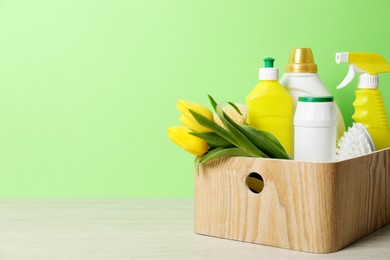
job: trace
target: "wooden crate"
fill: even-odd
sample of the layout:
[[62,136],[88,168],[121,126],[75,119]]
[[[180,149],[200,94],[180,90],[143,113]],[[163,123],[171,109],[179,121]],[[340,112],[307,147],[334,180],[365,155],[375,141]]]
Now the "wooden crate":
[[[285,160],[239,157],[221,158],[200,166],[199,173],[195,173],[195,232],[200,234],[309,252],[322,253],[335,252],[390,223],[390,149],[386,149],[345,161],[326,163],[313,163]],[[264,189],[258,194],[253,193],[246,184],[246,177],[253,172],[260,174],[264,181]]]

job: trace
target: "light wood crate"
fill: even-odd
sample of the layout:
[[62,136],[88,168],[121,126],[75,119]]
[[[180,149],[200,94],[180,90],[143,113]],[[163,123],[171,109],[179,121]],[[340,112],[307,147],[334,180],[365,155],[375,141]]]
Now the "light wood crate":
[[[325,163],[313,163],[285,160],[239,157],[222,158],[200,165],[199,174],[195,172],[195,232],[200,234],[297,250],[318,253],[328,253],[337,251],[390,223],[390,148],[363,156],[339,162]],[[253,193],[246,184],[246,177],[253,172],[260,174],[264,180],[264,189],[258,194]]]

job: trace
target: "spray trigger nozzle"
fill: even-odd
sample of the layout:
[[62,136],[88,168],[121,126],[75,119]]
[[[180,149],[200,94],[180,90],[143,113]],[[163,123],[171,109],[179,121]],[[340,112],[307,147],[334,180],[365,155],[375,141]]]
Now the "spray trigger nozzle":
[[348,72],[346,76],[342,82],[337,86],[337,89],[343,88],[349,83],[350,83],[356,74],[359,73],[358,88],[371,89],[378,87],[378,78],[377,73],[390,72],[390,66],[384,58],[378,54],[374,53],[366,52],[337,52],[335,58],[337,64],[342,63],[348,63],[350,64]]
[[335,88],[340,89],[344,87],[350,83],[352,81],[356,74],[356,72],[361,73],[365,73],[355,65],[351,64],[349,67],[348,72],[346,76],[342,82]]

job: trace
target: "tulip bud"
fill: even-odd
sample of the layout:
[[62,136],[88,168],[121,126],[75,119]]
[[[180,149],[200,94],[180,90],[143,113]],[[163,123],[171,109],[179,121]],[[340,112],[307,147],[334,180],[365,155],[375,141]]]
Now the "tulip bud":
[[207,142],[200,138],[192,135],[189,133],[190,131],[188,128],[180,126],[174,126],[169,128],[168,129],[168,136],[172,141],[185,150],[197,156],[205,154],[208,150]]
[[198,132],[212,132],[212,130],[199,124],[194,118],[190,119],[185,116],[182,114],[179,119],[180,122],[186,127],[193,131]]
[[178,109],[181,113],[182,114],[179,120],[183,125],[192,130],[196,132],[213,132],[210,129],[199,124],[195,119],[190,112],[190,110],[197,113],[202,115],[212,121],[213,121],[213,115],[211,111],[206,107],[197,103],[189,101],[181,100],[179,100],[177,104]]

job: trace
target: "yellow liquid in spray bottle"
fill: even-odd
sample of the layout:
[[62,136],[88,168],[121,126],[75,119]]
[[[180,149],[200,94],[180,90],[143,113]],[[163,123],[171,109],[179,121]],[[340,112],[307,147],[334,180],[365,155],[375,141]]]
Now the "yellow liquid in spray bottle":
[[373,140],[376,150],[378,150],[390,147],[390,131],[388,121],[382,96],[378,88],[378,73],[386,72],[390,72],[390,66],[383,57],[375,53],[361,52],[345,52],[341,53],[336,53],[336,63],[345,62],[350,63],[348,74],[338,87],[338,89],[344,87],[352,80],[356,73],[360,73],[358,85],[358,90],[355,91],[356,98],[353,104],[355,111],[352,117],[355,122],[363,124]]
[[388,121],[383,101],[382,96],[378,89],[360,89],[355,91],[356,98],[353,104],[355,111],[352,117],[355,122],[362,123],[366,128],[370,135],[373,140],[376,150],[384,149],[385,148],[390,147],[390,132],[388,124]]

